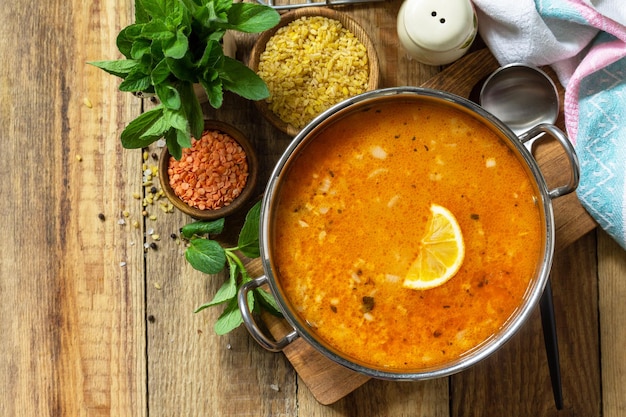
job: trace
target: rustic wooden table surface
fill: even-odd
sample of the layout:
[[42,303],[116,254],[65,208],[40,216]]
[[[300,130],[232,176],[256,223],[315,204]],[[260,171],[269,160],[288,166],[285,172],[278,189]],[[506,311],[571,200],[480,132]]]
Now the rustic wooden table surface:
[[[149,104],[116,89],[120,81],[88,65],[86,61],[119,58],[114,41],[119,30],[133,20],[132,0],[16,2],[1,8],[0,51],[0,122],[3,152],[0,210],[4,218],[0,238],[0,416],[537,416],[624,416],[626,412],[626,306],[626,253],[601,231],[592,230],[585,214],[561,221],[552,276],[560,347],[565,406],[559,413],[554,407],[538,311],[503,349],[475,367],[451,377],[423,382],[394,382],[371,380],[331,405],[320,405],[283,354],[263,351],[242,327],[227,336],[216,336],[211,329],[220,309],[193,314],[194,308],[211,298],[224,277],[204,275],[191,269],[183,257],[183,244],[169,236],[191,220],[179,213],[163,213],[156,204],[145,208],[155,219],[142,216],[142,169],[142,151],[121,149],[119,132]],[[380,53],[382,86],[419,85],[437,75],[441,68],[418,65],[399,50],[394,23],[400,0],[344,8],[367,29]],[[289,140],[257,115],[252,104],[228,95],[224,109],[206,114],[239,126],[256,144],[265,177]],[[253,38],[240,38],[239,56],[245,60]],[[151,243],[150,231],[161,236],[155,248],[144,249],[144,242]],[[438,81],[444,89],[448,79]],[[145,163],[156,165],[151,156]]]

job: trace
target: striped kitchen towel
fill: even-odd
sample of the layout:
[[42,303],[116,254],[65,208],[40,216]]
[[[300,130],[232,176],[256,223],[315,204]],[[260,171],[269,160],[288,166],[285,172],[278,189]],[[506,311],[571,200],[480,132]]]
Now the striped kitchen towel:
[[518,62],[540,66],[551,65],[565,88],[564,110],[567,133],[577,152],[581,166],[581,179],[577,194],[581,203],[604,230],[626,249],[626,3],[622,0],[473,0],[477,10],[480,34],[501,65]]

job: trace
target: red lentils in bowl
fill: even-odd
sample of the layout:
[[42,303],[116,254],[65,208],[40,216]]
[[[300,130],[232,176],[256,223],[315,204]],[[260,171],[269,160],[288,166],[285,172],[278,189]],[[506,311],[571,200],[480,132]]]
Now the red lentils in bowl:
[[202,210],[215,210],[229,205],[241,194],[246,185],[249,173],[246,153],[240,144],[235,141],[231,136],[218,130],[209,130],[204,132],[200,140],[192,139],[192,148],[184,148],[180,161],[170,156],[168,171],[169,182],[175,194],[189,206]]
[[245,212],[251,199],[255,195],[259,165],[254,146],[242,132],[234,126],[218,120],[204,120],[204,134],[197,140],[192,140],[192,148],[183,149],[180,160],[173,159],[166,146],[162,151],[159,161],[158,175],[163,192],[172,204],[179,210],[197,220],[209,221],[233,216],[240,212]]

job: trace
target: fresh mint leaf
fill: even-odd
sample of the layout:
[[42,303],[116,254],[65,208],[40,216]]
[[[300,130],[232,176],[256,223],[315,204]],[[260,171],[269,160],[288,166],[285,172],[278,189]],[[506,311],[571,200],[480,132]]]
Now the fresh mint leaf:
[[262,307],[271,314],[275,316],[282,317],[283,315],[274,298],[270,293],[261,288],[256,288],[253,292],[256,301],[255,306],[259,306]]
[[[196,308],[195,313],[215,305],[227,303],[226,307],[215,324],[214,328],[217,334],[225,334],[239,326],[243,321],[238,305],[237,297],[242,285],[252,280],[242,261],[237,254],[239,250],[246,256],[259,254],[258,229],[261,203],[257,202],[248,212],[239,237],[239,247],[222,249],[229,266],[229,276],[217,292],[212,300]],[[223,230],[224,219],[210,222],[199,221],[184,226],[181,230],[182,235],[187,238],[191,238],[192,245],[187,248],[186,255],[189,262],[189,252],[211,252],[215,250],[214,244],[220,246],[214,241],[199,236],[207,236],[212,233],[219,233]],[[280,309],[271,294],[259,287],[247,293],[247,299],[248,307],[252,312],[257,313],[263,309],[276,316],[282,316]],[[195,242],[205,242],[206,247],[202,248]],[[210,270],[216,271],[217,267]],[[257,248],[253,249],[254,244]]]
[[143,24],[135,23],[121,30],[116,39],[116,44],[119,50],[126,58],[131,59],[131,50],[134,41],[140,37],[143,29]]
[[142,65],[136,65],[125,78],[122,82],[119,87],[120,91],[135,92],[144,91],[151,86],[150,76],[145,72],[146,68]]
[[182,114],[182,109],[173,110],[165,108],[164,113],[163,117],[168,125],[185,133],[188,137],[190,133],[189,131],[189,127],[187,119],[183,113]]
[[225,303],[229,301],[234,297],[236,297],[238,289],[236,279],[239,272],[237,264],[231,261],[229,257],[229,277],[220,288],[216,293],[213,299],[209,302],[203,304],[196,309],[193,313],[196,313],[206,308]]
[[194,313],[197,313],[209,307],[213,306],[214,305],[210,303],[212,302],[206,302],[196,308],[194,311]]
[[219,41],[213,40],[209,40],[207,44],[202,56],[198,62],[197,65],[198,68],[202,68],[204,71],[218,67],[221,65],[221,60],[223,59],[224,55],[222,47]]
[[181,59],[165,58],[168,66],[171,72],[178,80],[193,83],[198,83],[198,77],[196,73],[195,66],[191,61],[189,57],[186,56]]
[[184,131],[182,130],[176,129],[176,140],[179,146],[183,148],[190,148],[192,145],[190,134],[188,129]]
[[120,83],[119,88],[120,91],[131,92],[138,92],[145,91],[151,86],[150,79],[149,75],[141,74],[137,73],[137,74],[127,76],[125,80]]
[[[229,301],[227,306],[220,317],[219,317],[214,326],[215,333],[219,335],[223,335],[233,330],[238,327],[243,323],[243,319],[240,312],[237,300],[237,296]],[[252,299],[252,293],[249,293],[250,297],[247,298]]]
[[185,252],[185,256],[190,265],[195,269],[208,274],[216,274],[222,271],[226,263],[226,255],[224,250],[217,241],[200,238],[192,238],[190,241],[190,245]]
[[184,5],[182,1],[179,0],[178,7],[167,16],[165,20],[166,25],[171,28],[175,28],[181,26],[188,27],[190,22],[189,19],[189,11]]
[[152,20],[145,24],[142,31],[142,36],[147,39],[156,40],[167,40],[173,38],[175,35],[173,31],[161,20]]
[[234,297],[236,297],[238,288],[237,287],[237,278],[240,272],[237,263],[233,262],[230,257],[227,257],[229,268],[229,278],[225,282],[220,288],[216,294],[211,302],[212,306],[226,302]]
[[142,139],[142,135],[155,123],[162,117],[163,109],[160,105],[153,109],[143,113],[131,122],[124,130],[121,135],[121,141],[123,146],[128,149],[142,148],[147,146],[145,139]]
[[241,3],[233,3],[228,12],[228,17],[229,29],[232,29],[248,33],[258,33],[269,29],[275,26],[280,20],[280,16],[278,12],[272,8],[258,7],[258,5],[251,3],[239,2]]
[[135,21],[138,23],[145,23],[149,21],[150,17],[145,8],[143,4],[145,0],[135,0]]
[[224,228],[225,222],[225,218],[221,218],[216,220],[210,221],[197,221],[186,225],[182,227],[181,231],[184,237],[189,239],[195,235],[201,236],[205,235],[214,234],[218,234],[222,232]]
[[91,61],[87,63],[94,66],[95,66],[111,74],[119,77],[124,78],[138,65],[137,61],[130,59],[123,59],[125,60],[103,61]]
[[165,108],[176,112],[187,119],[185,125],[176,119],[158,123],[150,116],[124,130],[122,144],[126,147],[143,147],[158,139],[158,134],[165,138],[170,153],[178,159],[182,154],[182,148],[191,145],[191,135],[200,136],[203,125],[202,109],[189,84],[201,84],[207,93],[210,105],[215,108],[221,108],[224,98],[224,91],[230,91],[247,99],[260,100],[269,97],[267,86],[254,72],[241,63],[231,58],[224,57],[222,42],[225,31],[230,30],[253,33],[268,29],[280,21],[278,13],[269,6],[246,2],[233,3],[233,0],[135,0],[135,22],[121,30],[116,40],[119,51],[128,59],[120,61],[97,61],[92,64],[124,80],[119,85],[119,91],[156,93]]
[[183,109],[188,120],[190,132],[193,137],[197,138],[201,138],[204,128],[204,117],[200,103],[197,96],[194,91],[193,85],[190,83],[181,83],[179,87],[179,91],[183,107]]
[[162,83],[163,83],[167,80],[171,73],[169,66],[166,59],[162,59],[152,70],[151,75],[150,73],[152,85],[157,86]]
[[141,60],[143,56],[151,52],[151,42],[148,40],[140,39],[133,42],[130,52],[131,58],[135,60]]
[[260,256],[259,241],[259,235],[260,213],[261,201],[259,201],[248,212],[238,238],[238,248],[247,258],[256,258]]
[[140,139],[148,143],[154,140],[153,138],[159,138],[163,136],[170,128],[165,118],[162,117],[158,119],[141,134]]
[[212,4],[214,7],[215,12],[218,14],[227,13],[227,11],[231,8],[233,4],[233,0],[200,0],[202,3],[210,5]]
[[177,7],[179,7],[179,0],[142,0],[143,7],[145,11],[151,18],[156,19],[164,19],[171,13],[175,12]]
[[163,52],[165,56],[169,58],[180,59],[184,57],[188,50],[188,39],[180,28],[176,33],[176,37],[164,41],[164,45]]
[[171,129],[165,134],[166,144],[169,152],[171,156],[178,160],[182,157],[182,148],[178,140],[178,131],[175,129]]
[[239,61],[226,56],[220,73],[224,89],[235,93],[249,100],[261,100],[269,97],[269,89],[262,79],[252,70]]
[[[181,115],[184,120],[182,120],[182,124],[174,124],[172,119],[168,117],[172,114],[180,114],[174,112],[180,109],[182,104],[180,95],[177,89],[174,87],[165,83],[155,85],[156,94],[166,110],[164,115],[170,119],[165,121],[172,127],[184,130],[187,124],[187,120]],[[176,121],[180,123],[177,119]]]
[[215,108],[220,108],[223,102],[222,82],[218,79],[210,81],[205,81],[207,80],[203,79],[199,81],[207,93],[211,106]]
[[196,235],[200,236],[212,234],[218,234],[222,232],[224,228],[225,220],[222,218],[216,220],[210,221],[197,221],[186,225],[182,227],[181,232],[184,237],[189,239]]

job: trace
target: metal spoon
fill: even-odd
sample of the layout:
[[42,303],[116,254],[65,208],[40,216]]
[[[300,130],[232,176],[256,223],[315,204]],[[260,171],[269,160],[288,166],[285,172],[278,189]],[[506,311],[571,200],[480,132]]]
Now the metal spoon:
[[[559,111],[559,98],[557,89],[553,81],[546,73],[535,67],[524,64],[511,64],[500,68],[490,75],[484,83],[480,92],[479,102],[482,107],[497,117],[503,122],[518,136],[536,125],[543,123],[555,124]],[[548,362],[555,405],[558,410],[563,409],[563,399],[560,366],[560,362],[551,285],[549,278],[540,301],[540,309],[544,339]],[[532,152],[532,143],[526,142],[525,146]]]
[[529,65],[516,63],[504,66],[492,73],[483,84],[480,94],[480,105],[507,125],[517,136],[537,125],[543,123],[553,124],[556,120],[559,112],[559,98],[557,89],[551,78],[544,71]]

